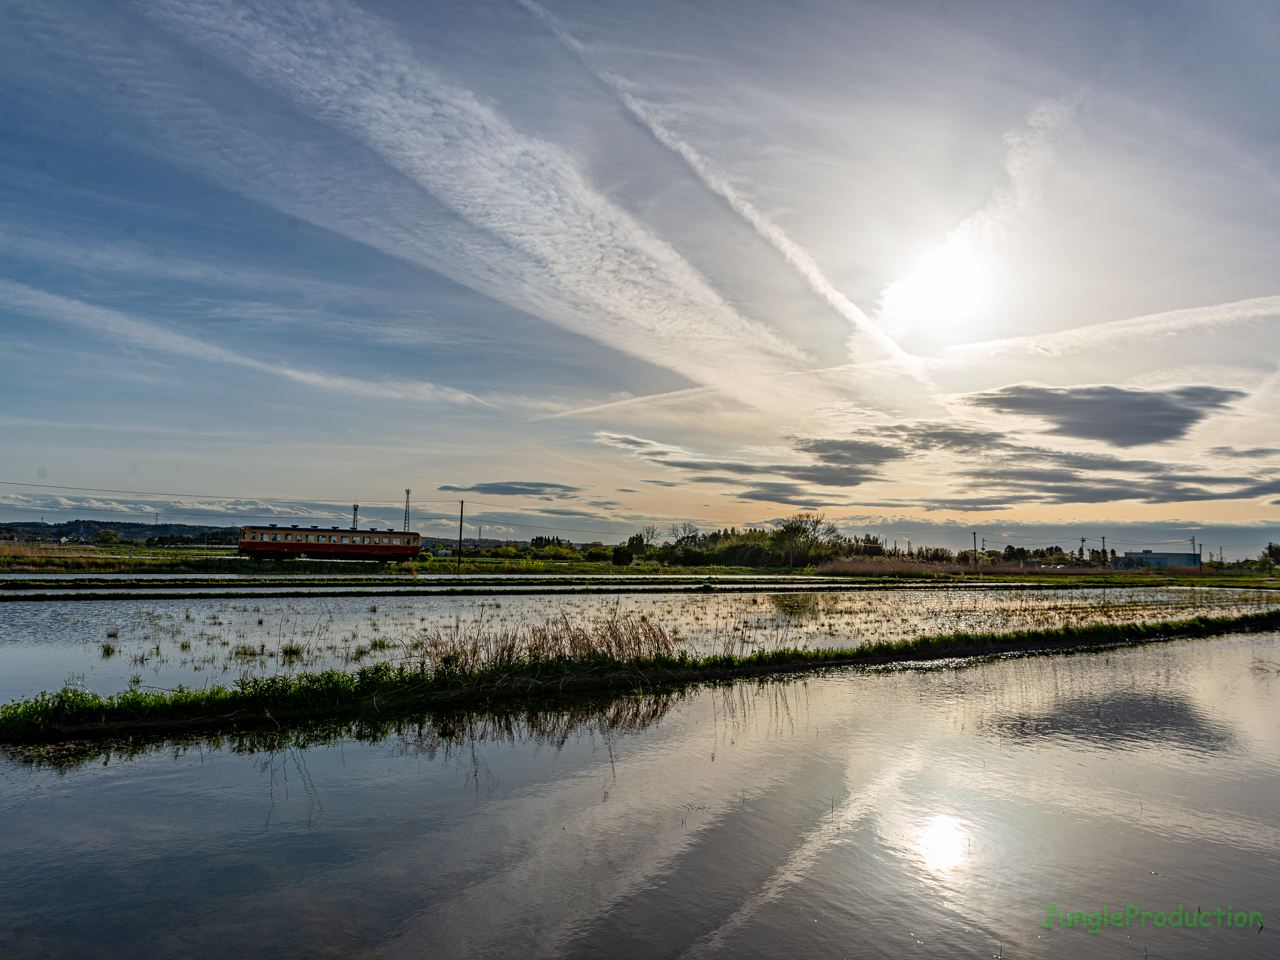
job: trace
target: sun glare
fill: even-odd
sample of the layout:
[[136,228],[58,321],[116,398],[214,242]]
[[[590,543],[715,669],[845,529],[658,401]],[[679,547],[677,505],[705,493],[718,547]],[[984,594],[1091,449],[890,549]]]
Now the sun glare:
[[917,840],[916,849],[926,868],[935,873],[948,871],[958,865],[964,857],[967,849],[967,838],[958,821],[948,815],[937,815],[929,821]]
[[881,298],[881,316],[891,329],[901,332],[944,331],[955,326],[969,324],[989,305],[992,270],[968,238],[952,237],[936,250],[923,257],[909,275],[887,286]]

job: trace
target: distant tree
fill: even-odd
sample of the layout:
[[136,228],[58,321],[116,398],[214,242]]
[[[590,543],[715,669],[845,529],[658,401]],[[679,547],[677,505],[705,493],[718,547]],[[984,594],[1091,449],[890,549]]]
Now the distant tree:
[[953,561],[955,557],[949,548],[941,547],[931,547],[924,546],[915,548],[913,552],[916,560],[924,562],[947,563]]
[[774,523],[774,530],[770,535],[770,545],[790,564],[804,566],[813,561],[824,559],[832,553],[831,548],[840,538],[838,527],[826,521],[825,515],[812,512],[800,512]]
[[655,543],[660,535],[659,527],[655,524],[647,524],[641,528],[639,535],[642,539],[645,546],[649,546]]
[[93,542],[100,545],[108,545],[115,544],[118,540],[116,532],[107,528],[98,532]]
[[696,546],[701,538],[697,525],[688,521],[679,523],[673,523],[668,527],[667,535],[674,546],[682,548]]

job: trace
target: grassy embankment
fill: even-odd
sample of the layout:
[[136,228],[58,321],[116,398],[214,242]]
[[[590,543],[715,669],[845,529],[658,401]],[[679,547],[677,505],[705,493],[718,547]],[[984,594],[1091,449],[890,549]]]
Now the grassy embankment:
[[[0,574],[239,574],[251,576],[343,575],[382,575],[501,574],[600,574],[652,575],[658,573],[691,573],[693,568],[663,567],[656,563],[638,563],[624,568],[601,562],[507,558],[463,558],[460,568],[455,559],[426,557],[410,562],[347,561],[341,560],[253,560],[238,556],[234,549],[204,551],[191,549],[136,548],[132,557],[120,547],[100,548],[78,544],[73,548],[36,548],[0,550]],[[696,569],[702,573],[777,573],[757,568],[707,567]]]
[[1165,640],[1280,628],[1280,609],[1247,615],[1142,624],[1100,624],[1001,634],[960,633],[873,644],[845,650],[788,649],[750,654],[728,641],[720,654],[698,658],[678,650],[678,640],[659,624],[634,615],[618,615],[581,627],[564,617],[543,625],[481,630],[466,634],[431,633],[420,636],[401,665],[381,664],[351,672],[338,671],[241,678],[234,686],[166,691],[132,690],[106,697],[71,687],[0,706],[0,742],[17,743],[241,729],[346,715],[378,714],[430,704],[500,702],[565,693],[652,688],[669,690],[694,683],[788,674],[840,667],[1120,646]]

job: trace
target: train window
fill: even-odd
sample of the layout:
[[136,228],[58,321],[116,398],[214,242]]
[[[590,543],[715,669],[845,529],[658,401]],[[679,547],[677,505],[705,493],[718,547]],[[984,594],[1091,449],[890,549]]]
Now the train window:
[[314,542],[315,538],[313,535],[308,534],[307,536],[306,534],[306,542]]
[[345,543],[344,544],[349,542],[349,538],[347,536],[343,536],[342,538],[341,536],[341,543]]
[[366,537],[364,537],[362,541],[362,543],[367,544],[370,542],[370,538]]
[[400,542],[400,538],[392,538],[392,544],[395,545],[399,545],[401,541]]
[[292,534],[285,534],[285,540],[288,541],[292,541]]

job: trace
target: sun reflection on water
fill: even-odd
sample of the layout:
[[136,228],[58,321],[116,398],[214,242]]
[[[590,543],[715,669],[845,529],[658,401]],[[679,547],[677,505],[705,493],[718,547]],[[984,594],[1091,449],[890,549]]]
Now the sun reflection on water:
[[939,873],[951,870],[960,864],[966,854],[968,841],[966,834],[957,820],[947,815],[939,815],[930,819],[918,838],[915,847],[924,865],[930,872]]

